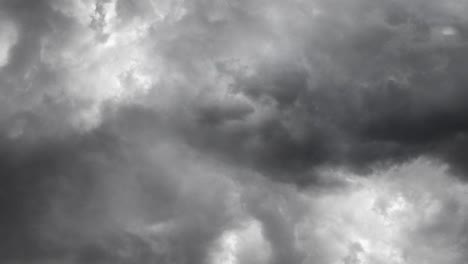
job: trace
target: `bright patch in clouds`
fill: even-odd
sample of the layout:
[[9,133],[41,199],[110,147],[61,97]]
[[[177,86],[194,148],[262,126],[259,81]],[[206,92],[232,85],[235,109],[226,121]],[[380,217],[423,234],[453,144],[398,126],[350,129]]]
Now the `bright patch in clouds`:
[[[367,264],[375,263],[408,264],[423,260],[423,263],[459,263],[463,258],[457,241],[464,235],[455,233],[464,227],[464,220],[460,221],[454,219],[465,219],[468,211],[468,186],[460,185],[458,181],[447,175],[446,168],[425,159],[419,159],[412,162],[366,178],[353,176],[353,185],[347,190],[319,196],[313,195],[309,197],[310,213],[298,226],[297,234],[304,251],[309,252],[308,256],[310,260],[322,258],[324,263]],[[458,209],[450,210],[444,209],[447,203]],[[442,223],[447,224],[451,223],[446,227],[442,227]],[[448,228],[443,231],[438,228]],[[429,230],[428,234],[423,233]]]
[[262,230],[261,223],[255,220],[250,220],[245,222],[242,226],[237,229],[225,231],[218,240],[214,247],[212,248],[212,252],[210,256],[210,263],[215,264],[261,264],[271,263],[271,249],[269,244],[263,235]]
[[16,29],[14,24],[6,19],[1,19],[0,17],[0,68],[4,66],[8,63],[9,59],[10,53],[11,48],[16,44],[18,36],[17,29]]
[[[284,207],[284,199],[296,201],[288,206],[300,206],[304,212],[297,222],[293,222],[295,243],[297,254],[303,256],[303,263],[313,263],[317,262],[335,264],[372,264],[376,263],[395,264],[411,264],[421,260],[425,263],[436,264],[441,262],[462,263],[464,256],[461,241],[465,226],[464,218],[468,217],[468,187],[447,174],[447,168],[425,158],[421,158],[400,166],[397,166],[368,177],[364,177],[338,171],[334,177],[341,177],[350,184],[344,189],[339,189],[329,193],[316,193],[313,189],[295,193],[290,189],[279,188],[283,191],[267,193],[262,204],[269,200],[270,210],[278,212],[270,217],[280,217],[286,222],[292,212],[290,207]],[[224,231],[211,249],[210,264],[269,263],[279,249],[274,248],[266,235],[265,224],[257,220],[249,220],[237,228]]]

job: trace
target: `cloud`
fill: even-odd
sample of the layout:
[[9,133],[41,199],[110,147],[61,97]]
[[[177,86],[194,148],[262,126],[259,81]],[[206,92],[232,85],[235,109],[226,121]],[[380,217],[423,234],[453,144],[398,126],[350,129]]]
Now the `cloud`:
[[[332,3],[297,3],[279,15],[280,3],[273,3],[257,14],[253,23],[270,26],[270,31],[265,30],[265,46],[258,45],[265,53],[257,59],[257,63],[248,64],[252,73],[242,71],[228,72],[233,80],[230,86],[235,94],[245,96],[256,111],[245,117],[243,125],[224,129],[203,124],[197,126],[191,134],[196,136],[201,127],[202,132],[194,141],[243,164],[253,167],[274,178],[300,182],[305,178],[314,181],[314,168],[324,166],[346,166],[354,170],[365,171],[378,164],[397,163],[423,155],[434,155],[450,163],[456,168],[463,167],[462,163],[453,159],[455,149],[463,152],[464,147],[461,143],[466,128],[465,121],[466,110],[461,98],[465,97],[464,76],[458,69],[462,69],[465,62],[463,57],[464,39],[457,31],[455,24],[463,23],[457,14],[452,14],[437,4],[431,2],[423,8],[420,2],[387,4],[374,4],[364,1],[349,2],[345,13],[337,6],[344,3],[337,1]],[[287,20],[289,26],[286,30],[280,26]],[[309,15],[292,15],[301,11]],[[296,35],[296,30],[303,34]]]
[[0,0],[0,210],[5,217],[0,220],[0,261],[7,263],[396,263],[465,263],[466,204],[465,197],[467,134],[466,79],[467,4],[459,1],[384,1],[356,0],[226,1],[214,0],[178,1],[158,0],[130,1],[116,0],[50,1]]
[[[173,141],[169,135],[160,135],[155,143],[155,137],[142,134],[132,128],[127,121],[132,116],[128,113],[125,119],[117,119],[91,132],[54,137],[44,137],[37,139],[3,139],[2,144],[1,168],[3,177],[1,205],[2,212],[9,216],[1,222],[1,230],[4,238],[0,258],[5,261],[22,261],[29,264],[38,261],[62,261],[66,263],[111,263],[116,261],[124,263],[151,263],[155,261],[162,263],[179,262],[204,263],[208,248],[226,228],[235,227],[242,215],[232,207],[236,202],[236,184],[225,174],[230,172],[207,160],[198,158],[193,151]],[[212,186],[210,193],[204,190],[208,185]]]
[[310,202],[309,216],[303,217],[298,226],[298,235],[303,249],[307,254],[307,263],[316,261],[326,263],[335,263],[341,261],[345,263],[413,263],[419,261],[430,263],[438,263],[442,261],[453,263],[461,263],[465,261],[463,231],[466,227],[465,215],[466,211],[465,197],[466,185],[446,174],[448,170],[431,161],[422,159],[369,178],[364,178],[347,175],[352,182],[353,187],[344,192],[336,192],[308,198]]

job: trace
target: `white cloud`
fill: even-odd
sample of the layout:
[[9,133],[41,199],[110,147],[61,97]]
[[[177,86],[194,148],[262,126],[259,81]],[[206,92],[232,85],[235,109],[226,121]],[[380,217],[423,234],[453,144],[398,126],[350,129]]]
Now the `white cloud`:
[[7,19],[3,18],[4,19],[0,19],[0,68],[8,64],[10,55],[10,51],[13,46],[15,45],[18,40],[18,33],[15,24]]
[[[350,261],[354,258],[356,262],[346,263],[403,263],[407,264],[420,262],[429,263],[463,263],[464,251],[460,241],[465,235],[462,230],[467,227],[466,219],[468,208],[468,186],[460,183],[447,174],[446,168],[426,159],[419,159],[405,165],[364,178],[357,176],[352,176],[354,184],[344,191],[308,197],[310,206],[309,216],[297,225],[303,250],[309,252],[308,257],[312,263],[318,257],[325,263],[338,263],[345,260]],[[452,206],[458,209],[448,209]]]

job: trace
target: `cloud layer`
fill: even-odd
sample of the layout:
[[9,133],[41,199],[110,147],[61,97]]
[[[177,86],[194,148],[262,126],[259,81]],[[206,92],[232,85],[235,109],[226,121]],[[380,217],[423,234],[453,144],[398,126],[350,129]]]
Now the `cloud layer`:
[[468,109],[464,99],[468,97],[466,69],[468,65],[468,4],[462,1],[392,0],[234,1],[214,0],[87,0],[75,1],[53,0],[0,0],[0,213],[0,259],[2,263],[206,263],[210,264],[239,263],[466,263],[467,207],[466,201]]

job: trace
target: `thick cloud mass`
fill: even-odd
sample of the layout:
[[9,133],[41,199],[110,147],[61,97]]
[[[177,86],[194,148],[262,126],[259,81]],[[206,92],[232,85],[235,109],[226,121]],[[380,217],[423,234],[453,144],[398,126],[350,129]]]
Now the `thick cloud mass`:
[[468,66],[468,2],[457,0],[286,0],[193,0],[0,0],[0,262],[9,264],[56,263],[175,263],[240,264],[325,263],[467,263],[467,234],[468,124],[468,78],[464,71]]

